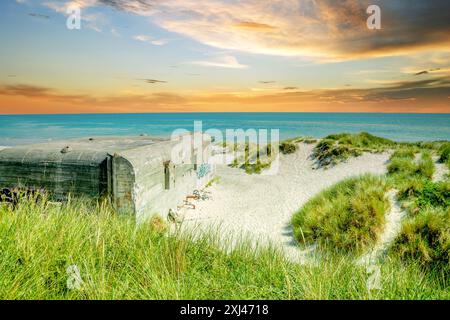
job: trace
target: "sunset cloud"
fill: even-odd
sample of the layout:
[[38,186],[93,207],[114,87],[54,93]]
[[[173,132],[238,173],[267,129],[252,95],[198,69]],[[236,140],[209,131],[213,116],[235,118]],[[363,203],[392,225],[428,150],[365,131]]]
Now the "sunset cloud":
[[167,83],[167,81],[158,80],[154,79],[144,79],[142,80],[149,84],[165,83]]
[[[132,0],[128,1],[114,0],[84,0],[82,5],[105,5],[136,14],[150,17],[153,22],[170,31],[186,35],[200,42],[214,47],[256,53],[289,56],[300,56],[324,59],[352,59],[366,57],[375,57],[429,50],[436,48],[450,50],[450,3],[446,0],[437,0],[413,3],[400,0],[383,1],[379,0],[345,0],[341,1],[327,0],[318,1],[304,0],[266,1],[262,0],[230,1],[208,0],[204,1],[184,0]],[[382,30],[368,30],[366,23],[368,5],[380,5],[382,12]],[[255,31],[275,31],[277,32],[255,32]]]
[[[439,77],[441,78],[410,81],[399,81],[387,85],[369,89],[352,88],[334,89],[300,90],[294,87],[283,88],[278,91],[253,90],[248,92],[217,93],[213,92],[198,94],[176,94],[165,92],[161,92],[149,94],[116,95],[107,97],[96,97],[88,95],[66,95],[54,89],[20,84],[0,87],[0,96],[7,97],[18,97],[27,98],[27,103],[23,103],[22,112],[28,113],[33,111],[26,112],[29,102],[36,100],[45,101],[50,105],[56,105],[62,103],[70,105],[77,110],[81,109],[85,112],[106,112],[147,112],[204,111],[216,111],[226,106],[231,110],[237,110],[241,108],[252,111],[333,111],[364,112],[377,110],[383,112],[450,112],[450,106],[447,101],[450,90],[450,77]],[[0,105],[0,110],[6,110],[5,106]],[[427,106],[423,107],[426,100]]]
[[257,31],[272,31],[278,28],[275,27],[267,24],[249,21],[243,21],[233,25],[233,27],[240,29],[254,30]]

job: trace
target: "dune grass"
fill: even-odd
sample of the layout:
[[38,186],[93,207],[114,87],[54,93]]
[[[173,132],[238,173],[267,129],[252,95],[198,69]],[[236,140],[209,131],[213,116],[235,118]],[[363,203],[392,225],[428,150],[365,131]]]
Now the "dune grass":
[[387,168],[391,182],[396,186],[400,186],[412,180],[422,179],[423,180],[428,180],[432,178],[435,170],[435,166],[430,152],[427,150],[421,151],[419,160],[415,157],[417,150],[408,146],[407,148],[400,148],[393,153]]
[[407,210],[408,216],[402,225],[401,231],[390,250],[390,255],[398,256],[402,261],[414,261],[447,279],[450,274],[450,181],[433,182],[432,178],[435,168],[430,151],[422,149],[419,160],[415,155],[420,149],[409,147],[397,150],[392,156],[388,168],[388,174],[392,185],[398,188],[398,197],[402,202],[403,207]]
[[[397,260],[387,260],[381,267],[381,290],[369,290],[366,285],[370,276],[364,267],[354,265],[347,256],[333,255],[316,265],[303,266],[286,261],[278,251],[270,247],[257,249],[243,240],[232,250],[226,249],[214,232],[198,235],[171,232],[161,218],[154,217],[150,222],[139,225],[130,217],[117,215],[105,204],[91,204],[87,201],[73,201],[60,205],[52,204],[44,200],[39,202],[22,200],[15,210],[4,204],[0,209],[0,299],[438,299],[448,298],[449,294],[443,279],[426,272],[415,262],[406,264]],[[66,269],[76,264],[81,280],[78,287],[68,287],[71,278]]]
[[[439,159],[439,160],[441,163],[445,163],[449,171],[450,169],[450,142],[448,142],[442,144],[438,151]],[[447,173],[447,178],[450,178],[450,172],[448,175]]]
[[281,142],[279,147],[280,151],[284,154],[291,154],[296,152],[297,151],[297,147],[295,143],[293,142],[287,141],[283,141],[285,142]]
[[435,208],[428,206],[423,210],[413,216],[409,216],[404,222],[400,233],[390,250],[391,255],[398,255],[401,259],[416,262],[437,273],[448,279],[450,276],[450,207],[444,208]]
[[363,131],[362,133],[354,134],[345,133],[329,135],[320,141],[315,147],[313,153],[313,158],[316,159],[318,167],[326,167],[346,160],[351,157],[356,157],[361,155],[365,152],[381,152],[394,147],[398,144],[397,143],[388,139],[377,137]]
[[317,143],[318,139],[315,138],[310,136],[301,136],[299,137],[292,138],[285,140],[285,141],[289,143],[298,143],[302,142],[308,144],[312,144]]
[[243,169],[248,174],[260,174],[264,170],[270,167],[274,159],[275,155],[272,154],[272,147],[270,144],[262,146],[258,144],[246,142],[244,143],[234,145],[234,151],[241,154],[236,156],[230,165],[230,167]]
[[380,230],[384,224],[385,214],[390,208],[389,202],[385,195],[387,188],[387,184],[383,178],[370,175],[366,175],[348,179],[338,183],[320,193],[311,200],[299,211],[292,218],[295,238],[302,243],[307,244],[318,243],[322,246],[345,252],[361,252],[373,245],[376,241]]
[[450,163],[450,142],[449,142],[442,144],[438,151],[440,158],[439,160],[443,163]]

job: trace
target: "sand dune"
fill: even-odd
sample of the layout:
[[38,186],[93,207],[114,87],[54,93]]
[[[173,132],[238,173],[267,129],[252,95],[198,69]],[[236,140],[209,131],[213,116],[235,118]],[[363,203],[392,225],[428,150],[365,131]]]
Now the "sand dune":
[[309,159],[313,146],[301,143],[296,153],[289,155],[280,155],[280,167],[277,175],[248,175],[242,170],[222,166],[217,168],[217,173],[220,177],[220,182],[210,187],[212,200],[196,201],[196,210],[185,210],[183,228],[196,228],[201,229],[220,226],[221,234],[225,237],[242,235],[265,243],[269,242],[281,248],[291,260],[303,262],[308,251],[300,251],[293,238],[290,220],[293,214],[312,197],[322,190],[347,177],[366,173],[381,174],[386,173],[386,163],[389,158],[389,153],[375,154],[365,154],[357,158],[353,158],[332,168],[312,170],[313,161]]

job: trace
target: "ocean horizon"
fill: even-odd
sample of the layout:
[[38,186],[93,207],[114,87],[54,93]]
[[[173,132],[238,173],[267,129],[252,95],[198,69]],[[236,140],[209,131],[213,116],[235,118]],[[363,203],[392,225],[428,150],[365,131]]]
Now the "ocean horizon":
[[20,145],[54,140],[78,138],[90,136],[124,136],[145,134],[150,136],[167,137],[176,129],[184,129],[192,131],[194,126],[194,121],[202,121],[203,130],[214,128],[225,132],[226,129],[280,129],[280,139],[285,139],[300,136],[310,136],[316,138],[320,138],[333,133],[350,132],[348,133],[365,132],[397,141],[419,141],[450,140],[450,114],[376,113],[323,113],[279,112],[259,113],[214,112],[206,113],[138,113],[74,114],[0,115],[0,145],[5,146]]

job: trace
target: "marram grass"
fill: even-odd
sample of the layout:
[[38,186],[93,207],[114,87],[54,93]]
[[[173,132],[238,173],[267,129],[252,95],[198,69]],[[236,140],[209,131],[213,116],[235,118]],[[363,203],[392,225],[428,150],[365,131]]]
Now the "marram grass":
[[[394,259],[387,259],[381,265],[381,289],[368,291],[367,283],[370,276],[365,268],[354,264],[352,259],[344,255],[333,254],[316,265],[301,266],[287,261],[274,248],[261,248],[257,250],[246,242],[239,243],[234,249],[224,248],[215,232],[200,235],[173,233],[167,229],[164,221],[156,217],[147,223],[137,226],[132,218],[114,214],[107,205],[90,203],[82,200],[61,205],[52,204],[44,200],[36,202],[23,200],[14,211],[9,205],[3,205],[0,210],[0,299],[370,299],[449,299],[449,290],[442,278],[432,273],[427,272],[414,263],[406,264]],[[68,268],[74,266],[79,270],[81,281],[76,288],[68,286]]]
[[364,175],[344,180],[321,192],[309,201],[293,216],[292,221],[295,237],[300,243],[307,244],[317,243],[323,247],[328,247],[345,252],[362,252],[372,247],[375,243],[385,221],[385,214],[390,210],[390,204],[386,194],[388,187],[383,177]]

